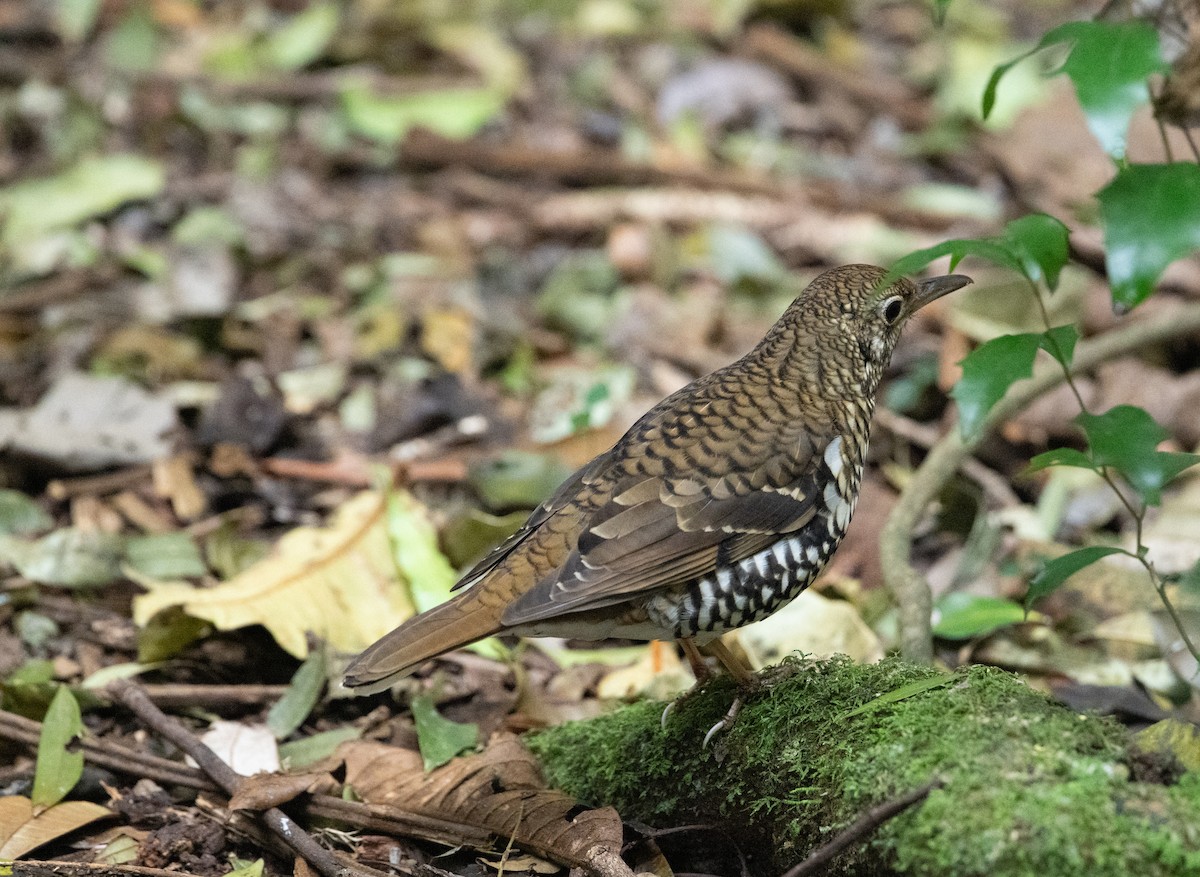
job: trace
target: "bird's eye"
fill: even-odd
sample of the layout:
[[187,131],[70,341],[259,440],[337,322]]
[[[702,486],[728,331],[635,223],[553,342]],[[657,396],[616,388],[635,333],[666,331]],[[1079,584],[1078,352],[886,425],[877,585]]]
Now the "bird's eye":
[[882,306],[881,313],[885,322],[890,325],[896,323],[900,316],[903,309],[903,300],[897,295],[886,300]]

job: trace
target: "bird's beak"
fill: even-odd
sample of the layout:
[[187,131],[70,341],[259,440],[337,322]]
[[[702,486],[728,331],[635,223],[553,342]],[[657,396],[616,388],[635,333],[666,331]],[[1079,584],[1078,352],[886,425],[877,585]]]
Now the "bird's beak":
[[933,301],[972,283],[972,279],[964,275],[951,274],[917,282],[917,295],[911,303],[910,312],[914,312]]

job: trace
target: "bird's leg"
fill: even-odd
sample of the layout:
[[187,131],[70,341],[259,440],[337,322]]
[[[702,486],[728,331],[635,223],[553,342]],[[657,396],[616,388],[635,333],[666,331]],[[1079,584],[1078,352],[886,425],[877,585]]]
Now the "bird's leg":
[[[712,674],[708,668],[704,656],[692,638],[686,637],[677,641],[682,649],[696,679],[696,684],[691,691],[693,691],[711,678]],[[673,712],[680,698],[676,698],[666,705],[661,717],[661,724],[665,731],[668,719]]]
[[716,735],[731,728],[741,710],[744,703],[744,697],[758,685],[758,679],[748,665],[738,657],[718,638],[697,649],[716,658],[736,681],[739,690],[725,716],[708,731],[701,746],[705,749]]
[[712,674],[708,667],[701,650],[689,636],[678,641],[690,666],[698,684],[702,684],[711,678]]
[[700,647],[692,645],[699,652],[716,658],[735,680],[739,687],[745,690],[752,689],[757,683],[757,678],[750,667],[736,655],[719,638],[711,641]]

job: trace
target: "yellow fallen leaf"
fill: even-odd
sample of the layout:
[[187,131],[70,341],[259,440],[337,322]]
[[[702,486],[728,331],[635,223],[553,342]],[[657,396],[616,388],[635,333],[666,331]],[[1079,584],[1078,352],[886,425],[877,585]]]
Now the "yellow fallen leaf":
[[[134,621],[141,626],[162,610],[178,605],[189,615],[207,620],[223,631],[260,623],[269,630],[282,648],[300,659],[308,656],[307,633],[314,633],[339,651],[359,651],[415,613],[410,589],[426,584],[412,579],[422,574],[421,569],[403,568],[410,581],[399,583],[386,525],[384,496],[369,490],[343,503],[326,527],[299,527],[282,537],[268,556],[227,581],[213,588],[197,588],[182,582],[139,581],[149,592],[134,599]],[[401,491],[415,530],[427,540],[437,540],[423,505]],[[444,570],[431,568],[429,575],[444,580]]]
[[102,806],[90,802],[72,801],[59,803],[35,815],[33,804],[29,798],[13,796],[0,798],[0,860],[11,860],[18,859],[40,846],[101,818],[113,816],[113,812]]
[[1200,770],[1200,731],[1192,723],[1169,718],[1148,727],[1134,735],[1138,747],[1144,751],[1173,756],[1187,770]]

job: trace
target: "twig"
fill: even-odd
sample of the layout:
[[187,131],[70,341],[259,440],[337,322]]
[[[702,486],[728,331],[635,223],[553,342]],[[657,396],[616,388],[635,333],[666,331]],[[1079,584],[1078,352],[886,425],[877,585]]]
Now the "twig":
[[256,706],[279,699],[289,688],[285,685],[249,684],[143,684],[142,688],[153,703],[161,707],[188,706]]
[[[216,782],[227,794],[234,795],[242,781],[241,777],[178,721],[166,715],[154,705],[138,685],[127,680],[119,680],[110,684],[106,690],[111,696],[131,710],[143,723],[192,757],[206,774]],[[381,874],[373,869],[342,862],[330,851],[321,846],[280,809],[272,808],[259,814],[259,818],[293,850],[326,877],[360,877]]]
[[148,465],[140,465],[101,474],[51,480],[47,487],[47,495],[52,499],[59,501],[82,495],[115,493],[150,479],[152,475],[152,466]]
[[[1062,371],[1048,370],[1015,387],[992,409],[981,428],[970,440],[964,440],[956,427],[933,447],[899,498],[881,533],[881,558],[885,582],[899,605],[900,643],[902,655],[911,660],[931,664],[933,655],[931,627],[932,597],[928,583],[912,565],[909,555],[914,531],[922,514],[965,460],[991,430],[1064,381]],[[1086,372],[1104,362],[1147,345],[1200,332],[1200,303],[1189,303],[1176,309],[1080,343],[1074,356],[1073,369],[1076,373]]]
[[122,273],[120,268],[109,265],[100,267],[69,271],[13,289],[0,297],[0,313],[11,313],[40,310],[45,307],[82,296],[94,288],[111,285]]
[[940,781],[934,780],[897,798],[870,809],[828,843],[817,849],[802,862],[787,871],[783,877],[804,877],[808,875],[823,873],[826,865],[846,848],[871,834],[883,824],[926,798],[932,790],[940,786]]
[[10,874],[14,877],[193,877],[185,872],[140,866],[79,862],[53,861],[18,861],[10,863]]
[[[476,826],[430,816],[389,804],[369,804],[344,800],[330,795],[314,794],[301,805],[306,816],[323,818],[395,836],[411,837],[452,846],[466,845],[484,851],[492,849],[493,835]],[[179,786],[207,792],[216,791],[218,787],[198,770],[173,761],[134,750],[106,740],[85,737],[81,744],[86,760],[90,763],[124,775],[140,778],[144,777],[169,786]],[[15,714],[0,710],[0,737],[36,748],[41,735],[41,724]]]
[[[876,423],[893,434],[927,450],[937,444],[941,437],[940,431],[935,427],[919,423],[885,408],[876,409],[874,417]],[[967,457],[961,465],[962,472],[981,486],[986,494],[1000,507],[1012,507],[1021,505],[1021,500],[1002,476],[973,457]]]
[[[80,742],[85,758],[89,763],[124,774],[147,778],[166,785],[177,785],[204,791],[216,790],[217,786],[194,769],[170,760],[135,751],[107,741],[86,737]],[[0,738],[19,742],[31,747],[37,747],[41,734],[41,724],[10,712],[0,710]]]

